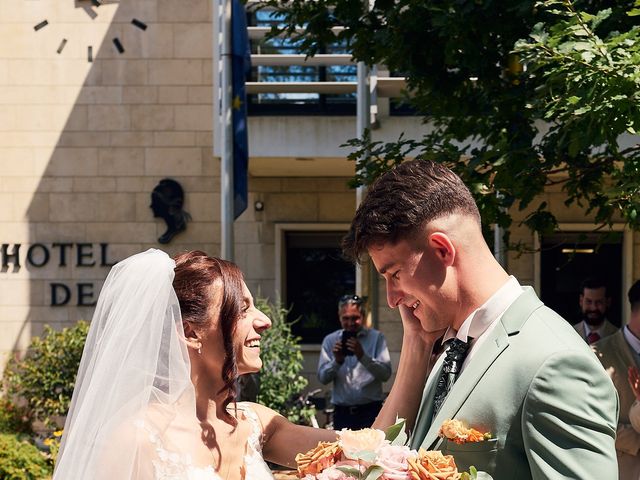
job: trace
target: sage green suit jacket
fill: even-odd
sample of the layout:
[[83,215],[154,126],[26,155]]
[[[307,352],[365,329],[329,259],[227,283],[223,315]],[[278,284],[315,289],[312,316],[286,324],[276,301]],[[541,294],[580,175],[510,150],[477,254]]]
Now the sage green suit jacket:
[[[597,358],[568,322],[542,304],[531,287],[527,288],[508,309],[474,354],[456,382],[437,415],[432,419],[435,387],[439,372],[434,371],[427,381],[415,428],[410,440],[411,448],[435,449],[453,455],[459,468],[466,469],[471,465],[492,475],[495,480],[556,479],[617,479],[615,438],[618,410],[618,399],[613,385]],[[439,428],[446,419],[459,419],[468,426],[494,435],[489,441],[460,445],[438,437]]]

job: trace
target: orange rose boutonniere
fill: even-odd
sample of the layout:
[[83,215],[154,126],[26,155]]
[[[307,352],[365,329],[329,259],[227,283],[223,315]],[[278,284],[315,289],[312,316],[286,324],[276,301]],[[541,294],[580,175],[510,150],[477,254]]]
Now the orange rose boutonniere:
[[484,441],[492,438],[491,433],[484,433],[472,428],[468,428],[459,420],[447,419],[449,420],[444,421],[439,432],[440,437],[446,438],[458,444],[478,442]]

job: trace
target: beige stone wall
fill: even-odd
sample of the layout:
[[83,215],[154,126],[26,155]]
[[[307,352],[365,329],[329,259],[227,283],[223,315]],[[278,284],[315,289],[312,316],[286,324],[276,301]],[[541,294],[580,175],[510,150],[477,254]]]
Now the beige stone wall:
[[[93,307],[77,307],[77,283],[91,283],[94,301],[110,267],[100,265],[100,244],[108,244],[109,263],[150,247],[160,247],[156,240],[166,225],[150,211],[150,192],[161,178],[170,177],[180,181],[186,192],[185,210],[194,217],[187,230],[164,248],[170,253],[195,247],[218,255],[220,238],[219,162],[212,157],[212,124],[211,3],[207,0],[124,0],[94,8],[86,2],[64,4],[54,0],[26,0],[18,3],[0,0],[0,244],[8,244],[8,254],[20,243],[20,269],[9,259],[9,268],[0,271],[0,355],[21,349],[48,324],[58,328],[92,316]],[[325,223],[348,222],[353,214],[356,196],[346,186],[346,178],[250,178],[249,208],[235,224],[236,258],[255,294],[276,298],[275,225],[284,222]],[[43,244],[52,255],[46,267],[34,267],[26,261],[27,250],[34,244]],[[51,283],[62,283],[72,290],[68,306],[51,307]],[[98,264],[91,267],[76,266],[77,244],[87,244]],[[67,266],[60,266],[58,242],[74,244],[67,252]],[[126,51],[119,55],[110,41],[118,35]],[[147,31],[138,30],[129,23],[134,17],[148,24]],[[314,377],[316,357],[308,355],[308,377]],[[264,201],[264,212],[254,212],[254,200]],[[36,32],[32,27],[46,18],[50,24]],[[63,37],[69,40],[61,54],[55,52]],[[87,48],[93,46],[94,62],[87,62]],[[98,14],[92,21],[85,7]]]
[[[180,182],[186,191],[186,209],[194,220],[166,249],[170,253],[194,247],[217,254],[219,249],[219,165],[212,155],[212,58],[211,2],[207,0],[123,0],[92,7],[90,2],[62,2],[55,0],[0,1],[0,244],[21,244],[21,269],[11,264],[0,272],[0,353],[23,348],[32,334],[38,334],[45,323],[59,327],[81,318],[90,319],[92,307],[77,307],[74,293],[69,306],[50,307],[51,282],[65,283],[74,291],[78,282],[92,283],[96,296],[109,267],[78,267],[73,260],[61,267],[53,243],[63,242],[92,244],[97,253],[100,243],[107,243],[110,261],[159,244],[156,239],[166,230],[163,220],[154,218],[150,209],[150,193],[159,180],[168,176]],[[28,265],[24,257],[30,244],[43,243],[53,254],[48,264],[40,268]],[[111,40],[118,36],[126,51],[119,55]],[[149,25],[146,32],[130,24],[133,17]],[[87,62],[87,46],[93,45],[93,63]],[[64,37],[68,43],[59,55],[55,52]],[[45,19],[50,23],[36,32],[33,27]]]

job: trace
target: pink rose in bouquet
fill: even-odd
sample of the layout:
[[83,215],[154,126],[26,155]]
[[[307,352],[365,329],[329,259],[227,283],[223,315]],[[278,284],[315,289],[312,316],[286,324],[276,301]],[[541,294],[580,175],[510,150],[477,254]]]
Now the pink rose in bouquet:
[[415,450],[411,450],[408,446],[385,445],[378,450],[377,454],[376,464],[382,468],[383,472],[381,478],[385,480],[411,480],[408,469],[408,458],[417,458],[418,454]]

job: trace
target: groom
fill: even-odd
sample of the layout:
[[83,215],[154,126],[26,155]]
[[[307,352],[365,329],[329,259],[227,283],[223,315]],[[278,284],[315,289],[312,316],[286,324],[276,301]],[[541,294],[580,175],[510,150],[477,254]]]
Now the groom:
[[[374,426],[381,429],[395,422],[396,416],[406,418],[411,448],[437,449],[453,456],[461,470],[472,465],[491,474],[494,479],[617,479],[617,466],[614,442],[619,405],[613,385],[593,353],[565,320],[542,304],[531,287],[523,287],[496,262],[483,238],[478,209],[470,193],[459,177],[441,164],[416,160],[404,163],[382,176],[371,188],[358,210],[343,244],[345,253],[358,261],[367,252],[379,273],[385,278],[389,307],[399,308],[404,328],[402,349],[395,383]],[[492,439],[460,445],[439,436],[440,427],[446,419],[460,420],[468,427],[492,434]],[[442,336],[448,349],[429,370],[428,364],[434,342]]]

